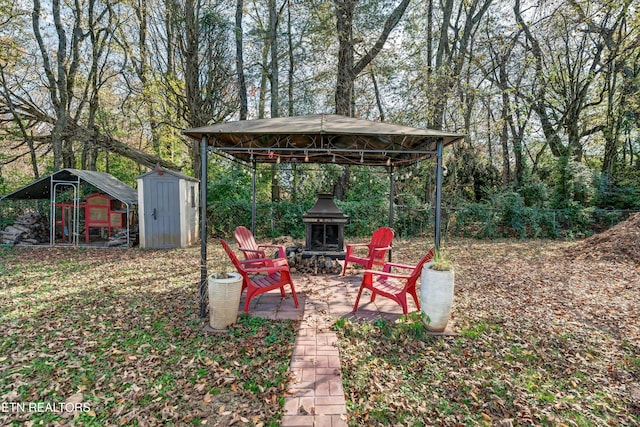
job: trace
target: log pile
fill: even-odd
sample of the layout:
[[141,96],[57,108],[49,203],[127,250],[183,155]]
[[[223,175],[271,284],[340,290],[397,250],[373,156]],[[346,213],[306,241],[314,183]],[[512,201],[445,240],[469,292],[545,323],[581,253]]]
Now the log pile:
[[322,255],[315,255],[308,257],[303,257],[302,245],[295,247],[287,247],[288,261],[291,273],[294,274],[312,274],[316,275],[321,274],[340,274],[342,271],[342,266],[339,261]]
[[289,267],[292,274],[311,274],[315,275],[330,274],[340,274],[342,271],[342,264],[337,260],[327,256],[319,255],[308,256],[303,254],[304,250],[304,243],[295,242],[293,238],[289,236],[281,236],[273,239],[271,243],[274,244],[285,246],[286,250]]
[[16,244],[29,245],[35,245],[49,242],[49,225],[47,219],[39,213],[35,212],[21,215],[15,221],[13,225],[7,226],[4,230],[0,231],[0,238],[3,244],[16,245]]
[[112,235],[106,243],[105,245],[108,247],[131,247],[138,244],[138,227],[131,227],[129,230],[129,239],[127,242],[127,229],[122,229]]

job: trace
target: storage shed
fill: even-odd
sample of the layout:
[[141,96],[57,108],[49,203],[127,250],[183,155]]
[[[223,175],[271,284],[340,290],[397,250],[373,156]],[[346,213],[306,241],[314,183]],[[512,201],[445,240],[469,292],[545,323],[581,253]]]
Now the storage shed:
[[186,175],[157,166],[151,171],[137,177],[138,197],[139,202],[138,208],[140,239],[140,248],[163,248],[186,247],[197,243],[199,232],[199,181]]

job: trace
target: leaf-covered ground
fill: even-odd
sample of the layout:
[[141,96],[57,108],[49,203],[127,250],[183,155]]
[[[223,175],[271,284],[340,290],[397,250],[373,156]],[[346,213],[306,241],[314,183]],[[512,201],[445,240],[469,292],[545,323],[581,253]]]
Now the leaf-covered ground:
[[[197,290],[199,278],[199,249],[159,251],[132,249],[0,248],[0,406],[0,425],[68,425],[73,419],[76,425],[239,425],[278,425],[281,417],[297,322],[243,318],[228,333],[207,335],[198,316]],[[87,405],[72,413],[69,403]],[[218,258],[214,252],[211,269]],[[42,405],[30,408],[29,403]]]
[[[626,254],[634,241],[628,233],[617,237],[631,243],[598,251],[598,242],[587,240],[577,243],[537,241],[511,242],[451,241],[446,246],[455,257],[456,288],[452,322],[457,336],[435,338],[421,336],[420,323],[359,325],[341,321],[337,326],[350,425],[510,425],[625,426],[640,425],[640,265]],[[205,335],[198,314],[199,248],[158,251],[134,249],[0,248],[0,406],[0,424],[86,425],[279,425],[297,323],[244,318],[226,335]],[[91,409],[73,414],[46,411],[26,413],[5,411],[8,402],[85,402]],[[415,262],[427,250],[427,239],[396,240],[393,259]],[[208,248],[210,271],[225,257],[219,244]]]
[[[382,322],[366,325],[339,323],[338,331],[350,425],[468,425],[631,426],[640,424],[640,265],[626,255],[629,247],[624,246],[617,257],[612,250],[600,252],[591,239],[580,243],[565,243],[538,241],[502,242],[456,241],[446,245],[456,260],[456,283],[453,320],[456,336],[438,337],[421,336],[421,323],[393,325]],[[414,249],[411,241],[394,244],[398,258],[414,262],[423,251],[422,247]]]

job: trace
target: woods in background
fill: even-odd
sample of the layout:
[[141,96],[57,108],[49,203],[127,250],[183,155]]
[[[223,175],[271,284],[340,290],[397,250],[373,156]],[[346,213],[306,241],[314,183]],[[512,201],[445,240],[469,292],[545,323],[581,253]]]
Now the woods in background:
[[[70,3],[57,1],[0,2],[0,195],[48,172],[64,167],[107,171],[126,181],[156,164],[198,176],[199,145],[180,136],[181,129],[232,120],[321,113],[336,113],[412,126],[467,133],[468,137],[447,153],[446,201],[452,206],[510,206],[570,211],[584,208],[640,210],[640,10],[631,0],[616,3],[605,1],[405,0],[262,1],[136,0],[125,2],[87,0]],[[292,178],[284,165],[264,169],[262,202],[295,202],[313,179],[331,179],[345,202],[358,198],[356,191],[365,179],[359,173],[331,166]],[[431,201],[429,168],[417,168],[397,174],[397,205],[423,206]],[[384,200],[387,184],[374,197]],[[224,168],[224,162],[212,162],[212,168]]]

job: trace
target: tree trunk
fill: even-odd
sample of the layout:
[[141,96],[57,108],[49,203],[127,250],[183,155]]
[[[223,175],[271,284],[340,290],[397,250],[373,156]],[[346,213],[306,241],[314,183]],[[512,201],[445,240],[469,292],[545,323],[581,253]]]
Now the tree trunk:
[[[179,171],[180,167],[175,164],[156,155],[147,153],[135,148],[120,141],[109,135],[101,135],[97,134],[95,137],[95,142],[97,146],[108,152],[120,155],[142,165],[152,168],[158,163],[163,167],[167,169]],[[69,131],[73,136],[93,133],[90,129],[77,125],[73,125],[69,127]],[[44,137],[39,140],[50,140],[51,137]]]
[[348,116],[353,116],[353,112],[350,107],[355,77],[353,74],[354,70],[353,33],[353,16],[356,0],[335,0],[336,9],[338,48],[338,65],[335,98],[335,104],[336,114]]
[[501,133],[500,138],[502,150],[502,182],[504,186],[508,185],[511,177],[509,153],[508,134],[508,129],[511,118],[510,104],[508,90],[509,84],[506,66],[507,60],[511,51],[510,49],[503,53],[502,51],[502,47],[498,47],[501,51],[497,53],[498,69],[499,70],[498,81],[499,87],[501,91],[502,106],[501,111]]
[[350,169],[348,165],[343,166],[343,173],[335,184],[333,190],[333,194],[336,199],[341,201],[345,200],[346,194],[347,189],[350,177]]
[[[438,45],[436,49],[434,66],[432,74],[433,78],[429,80],[432,95],[430,101],[433,106],[433,115],[431,127],[440,130],[444,128],[444,117],[448,99],[457,79],[461,76],[463,68],[470,55],[470,47],[473,43],[475,32],[479,23],[491,4],[493,0],[476,0],[461,2],[457,8],[454,0],[443,0],[441,4],[442,16],[440,28],[435,32],[439,34]],[[457,15],[453,14],[457,9]]]
[[294,48],[292,34],[291,5],[291,1],[287,0],[287,12],[288,54],[289,61],[288,82],[288,113],[289,117],[294,116],[294,102],[295,102],[293,93],[294,89],[294,77],[295,65]]
[[[113,137],[105,135],[98,135],[95,140],[96,144],[100,147],[109,152],[117,154],[130,159],[149,168],[154,168],[158,164],[164,168],[177,171],[181,170],[179,166],[154,154],[150,154],[139,150],[113,138]],[[89,132],[89,129],[83,129],[83,131]],[[194,144],[199,146],[199,143]]]
[[243,29],[242,25],[243,11],[243,0],[237,0],[235,18],[235,30],[236,52],[236,70],[238,82],[238,88],[240,105],[239,118],[241,120],[246,120],[248,112],[248,103],[246,82],[244,72],[243,45]]
[[279,80],[278,57],[278,40],[277,33],[278,19],[276,4],[276,0],[269,0],[269,34],[270,56],[270,75],[271,97],[271,117],[279,117]]
[[[270,83],[271,89],[270,93],[271,103],[271,118],[279,117],[279,84],[278,41],[277,31],[278,23],[278,16],[276,0],[269,0],[269,30],[270,62]],[[278,173],[278,164],[271,164],[271,202],[276,203],[280,201],[280,187]]]
[[176,75],[176,68],[175,53],[173,47],[176,46],[176,37],[174,29],[173,20],[179,10],[176,4],[175,0],[165,0],[164,21],[164,27],[165,29],[167,46],[172,48],[166,49],[167,76],[172,77]]
[[[96,123],[96,118],[99,108],[99,99],[100,87],[98,75],[99,62],[105,47],[104,44],[107,39],[99,36],[100,30],[97,26],[97,22],[94,13],[96,0],[90,0],[89,4],[88,23],[88,29],[91,51],[91,65],[87,81],[89,97],[89,109],[88,113],[87,126],[90,131],[82,138],[83,146],[81,156],[81,164],[82,169],[91,170],[96,170],[96,163],[99,149],[94,142],[99,132]],[[146,15],[146,10],[139,14]],[[144,33],[144,28],[141,28],[140,33]],[[142,51],[141,56],[146,56]]]
[[258,119],[265,118],[265,113],[267,90],[267,83],[269,78],[268,73],[269,44],[266,40],[261,53],[262,53],[261,57],[262,63],[260,79],[259,97],[258,104]]
[[[354,89],[355,79],[371,62],[383,48],[392,30],[396,27],[411,0],[402,0],[388,17],[381,33],[374,45],[355,63],[353,28],[353,21],[355,6],[358,0],[334,0],[335,5],[336,23],[338,43],[338,64],[335,97],[336,114],[353,117],[355,113],[354,102]],[[348,186],[350,173],[348,165],[343,167],[343,173],[334,188],[334,196],[339,200],[344,200]]]
[[[77,3],[73,4],[76,8],[72,10],[73,17],[63,17],[60,0],[53,0],[51,4],[52,8],[51,18],[54,24],[57,41],[55,63],[50,57],[51,50],[46,44],[42,36],[40,19],[41,11],[40,0],[35,0],[32,15],[32,27],[41,54],[42,64],[46,77],[48,94],[55,112],[55,121],[51,138],[54,157],[53,165],[56,170],[62,167],[76,167],[73,141],[64,138],[68,124],[72,121],[70,112],[72,104],[83,105],[86,101],[85,94],[79,101],[74,93],[76,77],[80,64],[83,48],[82,44],[87,35],[86,31],[82,29],[82,20],[83,8]],[[69,40],[67,40],[67,31],[64,26],[69,23],[71,27]],[[82,107],[74,107],[77,112],[77,117],[81,117]],[[53,37],[47,37],[47,41],[52,41]]]
[[621,138],[621,127],[625,114],[619,114],[616,110],[616,105],[623,106],[627,105],[627,93],[623,90],[620,96],[620,100],[616,104],[616,98],[617,74],[613,63],[609,67],[608,96],[606,120],[606,124],[603,130],[603,134],[605,142],[605,149],[601,171],[606,177],[613,178],[614,168],[618,160],[618,149],[620,145],[624,143]]
[[507,117],[509,113],[506,101],[504,99],[507,95],[503,92],[503,102],[501,110],[501,128],[500,139],[502,151],[502,182],[504,186],[508,185],[510,178],[511,173],[510,170],[509,149],[508,140],[508,126]]
[[433,67],[432,59],[433,53],[433,0],[428,0],[427,5],[427,55],[426,53],[427,61],[427,77],[429,81],[432,75]]
[[[201,99],[201,87],[199,79],[199,50],[200,46],[199,41],[199,21],[196,0],[186,0],[184,5],[185,17],[185,45],[183,51],[184,56],[186,104],[188,122],[190,126],[201,126],[205,124],[201,119],[202,106]],[[188,149],[192,163],[195,178],[200,180],[201,174],[201,162],[200,141],[190,139]]]
[[356,63],[355,59],[353,29],[353,16],[357,0],[334,0],[335,7],[338,43],[338,65],[335,96],[336,114],[352,116],[356,113],[352,107],[354,98],[354,84],[357,77],[371,62],[383,48],[391,32],[397,26],[411,0],[402,0],[387,18],[381,33],[375,43]]

